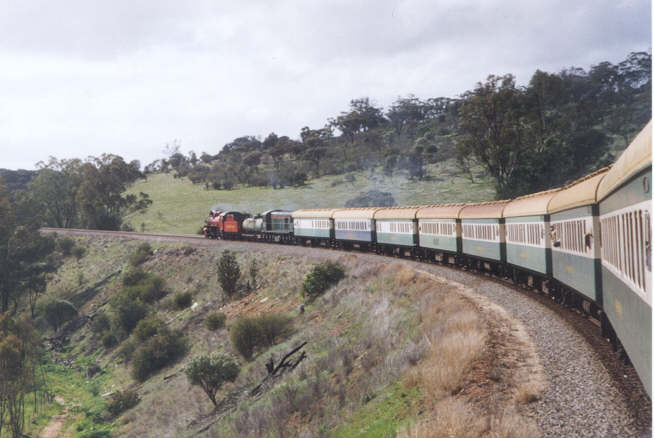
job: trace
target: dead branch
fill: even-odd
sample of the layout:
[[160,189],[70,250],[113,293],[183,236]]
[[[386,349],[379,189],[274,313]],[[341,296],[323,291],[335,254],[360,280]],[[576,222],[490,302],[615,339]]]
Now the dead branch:
[[291,360],[292,356],[303,348],[308,343],[305,341],[284,355],[277,365],[275,366],[274,358],[271,356],[269,360],[266,364],[266,368],[269,374],[250,392],[251,395],[255,395],[261,392],[262,389],[266,383],[275,378],[279,377],[288,370],[292,370],[296,368],[302,360],[304,360],[307,356],[306,352],[302,351],[300,356],[296,360]]

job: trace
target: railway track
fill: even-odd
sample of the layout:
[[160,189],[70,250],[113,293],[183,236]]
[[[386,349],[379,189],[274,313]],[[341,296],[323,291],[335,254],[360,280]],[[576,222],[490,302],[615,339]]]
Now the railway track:
[[[598,321],[575,310],[556,303],[549,295],[514,284],[511,280],[492,276],[487,273],[466,270],[433,262],[426,263],[407,258],[382,256],[463,284],[474,284],[477,292],[486,296],[524,323],[535,342],[547,373],[549,385],[537,407],[539,414],[538,421],[545,436],[651,436],[651,403],[633,367],[624,361],[607,340],[601,337]],[[274,245],[248,240],[210,240],[198,235],[148,233],[72,229],[42,228],[41,231],[76,236],[90,236],[188,244],[196,246],[234,248],[297,255],[298,251],[319,257],[334,257],[344,254],[355,254],[360,257],[378,260],[380,256],[369,252],[351,251],[289,245]]]

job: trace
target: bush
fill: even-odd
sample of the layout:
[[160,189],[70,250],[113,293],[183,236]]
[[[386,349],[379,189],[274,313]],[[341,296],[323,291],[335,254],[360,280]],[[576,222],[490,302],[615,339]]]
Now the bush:
[[316,298],[325,291],[332,285],[339,282],[345,275],[344,269],[338,264],[331,262],[326,262],[315,266],[313,270],[305,277],[302,287],[302,293],[307,299],[312,300]]
[[255,320],[259,330],[259,337],[262,344],[266,346],[272,346],[277,338],[283,336],[288,330],[290,318],[284,315],[271,313],[272,314],[265,314],[258,317]]
[[186,339],[180,331],[175,331],[171,330],[166,327],[162,327],[156,334],[150,338],[135,350],[132,362],[133,364],[132,374],[134,378],[140,381],[146,380],[150,375],[184,355],[187,350],[187,343]]
[[204,322],[205,326],[208,330],[214,331],[223,327],[224,327],[226,319],[226,315],[221,312],[215,312],[207,315]]
[[159,319],[155,317],[150,317],[140,320],[134,330],[134,335],[138,341],[143,342],[147,340],[155,335],[164,327],[165,327],[165,323]]
[[104,312],[95,316],[92,321],[91,328],[94,333],[99,334],[109,330],[110,328],[110,321],[108,317]]
[[148,274],[140,268],[134,268],[127,271],[123,276],[122,283],[126,286],[131,286],[136,285],[142,281],[147,278]]
[[139,293],[141,300],[147,303],[151,303],[160,299],[165,295],[165,281],[162,277],[155,275],[150,275],[142,282],[141,286],[142,288]]
[[73,304],[64,300],[52,300],[44,306],[45,318],[48,323],[56,332],[60,326],[76,317],[78,312]]
[[106,333],[102,338],[102,343],[104,347],[108,349],[114,346],[118,343],[118,339],[116,337],[113,333]]
[[239,278],[241,274],[239,265],[234,254],[230,250],[225,250],[220,259],[218,265],[218,279],[223,289],[227,295],[231,297],[236,291]]
[[190,292],[181,292],[174,295],[173,300],[175,304],[175,305],[178,309],[182,309],[186,308],[190,306],[192,302],[192,293]]
[[125,330],[126,333],[131,333],[141,319],[142,320],[148,314],[148,306],[137,299],[133,299],[126,291],[122,291],[112,300],[111,304],[116,312],[116,322],[118,326]]
[[259,338],[260,334],[258,326],[254,318],[244,317],[240,317],[230,329],[230,339],[233,347],[247,360],[251,359],[255,348],[260,342]]
[[137,248],[136,252],[130,257],[129,262],[131,266],[135,267],[140,265],[146,261],[152,254],[152,250],[150,245],[146,242],[140,244]]
[[237,320],[230,330],[230,337],[233,347],[247,360],[251,359],[256,348],[262,346],[269,347],[273,345],[277,338],[287,333],[289,327],[290,319],[285,316],[277,314],[268,314],[255,317],[242,317]]
[[214,406],[217,406],[216,398],[216,394],[224,382],[229,381],[234,381],[239,373],[239,368],[237,363],[230,357],[223,354],[215,353],[207,356],[199,356],[194,358],[185,368],[185,373],[188,379],[191,384],[200,386],[211,400]]
[[127,362],[129,362],[133,356],[137,346],[136,342],[131,340],[127,340],[122,343],[118,351],[118,356]]
[[74,246],[71,251],[72,255],[77,259],[78,262],[81,258],[83,258],[86,252],[86,248],[85,248],[81,246]]
[[107,407],[108,412],[113,416],[111,417],[116,417],[125,411],[135,406],[140,400],[137,391],[126,390],[124,391],[116,391],[112,396],[111,400],[108,402]]
[[68,256],[71,255],[71,251],[75,245],[75,241],[72,238],[66,237],[65,238],[59,239],[57,243],[57,245],[59,249],[64,256]]

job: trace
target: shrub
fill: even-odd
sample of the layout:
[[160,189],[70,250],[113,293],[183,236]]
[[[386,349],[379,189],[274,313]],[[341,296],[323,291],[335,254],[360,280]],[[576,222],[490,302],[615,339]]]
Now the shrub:
[[59,239],[57,243],[57,245],[59,249],[64,256],[69,256],[71,253],[71,251],[75,245],[75,241],[72,238],[66,237],[65,238]]
[[140,301],[140,300],[132,298],[126,291],[122,291],[112,300],[111,304],[116,312],[116,324],[128,333],[131,333],[141,319],[142,320],[148,314],[148,306]]
[[134,268],[127,271],[123,276],[122,283],[126,286],[131,286],[136,285],[142,281],[149,275],[140,268]]
[[141,300],[147,303],[151,303],[160,299],[165,295],[165,281],[162,277],[155,275],[149,275],[142,283],[142,288],[139,292],[139,296]]
[[187,350],[187,343],[186,339],[180,331],[175,331],[171,330],[166,327],[162,327],[156,334],[150,338],[135,350],[132,361],[133,365],[132,374],[134,378],[140,381],[146,380],[150,375],[184,355]]
[[83,258],[86,252],[86,248],[85,248],[81,246],[74,246],[71,251],[72,255],[77,259],[78,262],[81,258]]
[[260,342],[259,338],[260,334],[258,326],[254,318],[242,317],[235,322],[230,331],[230,339],[233,346],[247,361],[251,359],[255,348]]
[[182,309],[186,308],[190,306],[192,302],[192,293],[190,292],[181,292],[176,294],[175,294],[173,298],[175,305],[178,309]]
[[134,335],[138,341],[143,342],[157,334],[165,325],[165,323],[159,319],[155,317],[148,317],[139,321],[134,330]]
[[272,346],[277,338],[285,334],[288,330],[290,318],[284,315],[271,313],[273,314],[265,314],[258,317],[255,320],[259,330],[260,343],[266,346]]
[[242,317],[237,320],[230,331],[230,337],[233,347],[247,360],[251,359],[255,349],[262,346],[268,347],[274,344],[277,338],[285,334],[288,330],[290,319],[285,316],[277,314],[268,314],[255,317]]
[[114,346],[118,343],[118,339],[116,337],[113,333],[106,333],[102,338],[102,343],[105,348],[110,348]]
[[254,258],[250,260],[248,267],[249,275],[252,289],[256,289],[257,287],[257,278],[259,271],[259,267],[256,259]]
[[122,343],[118,351],[118,356],[127,362],[129,362],[133,356],[137,346],[136,342],[132,340],[127,340]]
[[229,381],[234,381],[239,373],[239,367],[235,360],[226,355],[214,353],[214,354],[195,357],[185,368],[185,373],[188,379],[191,384],[200,386],[210,399],[215,407],[217,405],[216,398],[216,394],[224,382]]
[[205,326],[208,330],[214,331],[223,327],[224,327],[226,319],[226,315],[221,312],[215,312],[207,315],[204,322]]
[[344,269],[338,264],[331,262],[326,262],[315,266],[311,272],[304,279],[302,287],[302,292],[305,297],[310,300],[313,300],[325,291],[332,285],[339,282],[345,275]]
[[239,278],[241,274],[239,265],[234,254],[228,250],[225,250],[220,259],[218,265],[218,279],[223,289],[228,296],[232,296],[236,291]]
[[108,402],[107,407],[108,412],[113,416],[111,417],[116,417],[125,411],[135,406],[140,400],[137,391],[126,390],[124,391],[116,391],[112,396],[111,400]]
[[56,332],[60,326],[76,317],[78,312],[73,304],[64,300],[52,300],[44,306],[45,318],[48,323]]
[[140,244],[137,248],[136,252],[131,255],[129,261],[130,265],[134,267],[138,266],[145,262],[152,254],[152,250],[150,245],[146,242]]
[[110,321],[108,317],[104,312],[95,316],[92,321],[91,328],[94,333],[99,334],[104,332],[110,329]]

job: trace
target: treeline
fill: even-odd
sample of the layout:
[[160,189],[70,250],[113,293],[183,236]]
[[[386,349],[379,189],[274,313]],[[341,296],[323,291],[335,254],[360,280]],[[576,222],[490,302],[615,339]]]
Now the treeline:
[[19,190],[11,195],[17,202],[21,216],[35,215],[41,226],[49,226],[69,228],[77,227],[95,229],[117,230],[122,228],[122,217],[127,213],[135,210],[147,208],[152,202],[147,194],[133,195],[124,195],[127,186],[143,176],[139,161],[125,162],[121,156],[104,154],[100,157],[89,157],[85,162],[79,159],[59,160],[51,157],[48,162],[41,162],[36,165],[41,168],[23,190]]
[[478,164],[494,179],[498,198],[511,197],[560,185],[614,160],[614,152],[623,148],[651,117],[651,53],[635,52],[618,64],[603,62],[586,71],[580,68],[570,68],[558,73],[535,72],[527,86],[518,87],[512,75],[492,76],[457,99],[437,98],[400,97],[387,109],[375,106],[368,98],[351,100],[349,109],[330,119],[320,128],[303,128],[296,139],[271,133],[264,140],[251,136],[241,137],[226,145],[215,155],[206,153],[183,155],[177,147],[168,159],[158,160],[146,166],[145,172],[174,172],[208,188],[229,190],[236,185],[284,187],[303,184],[307,179],[365,169],[379,169],[389,176],[401,171],[414,180],[426,178],[425,165],[455,157],[461,170],[474,179],[472,169]]

